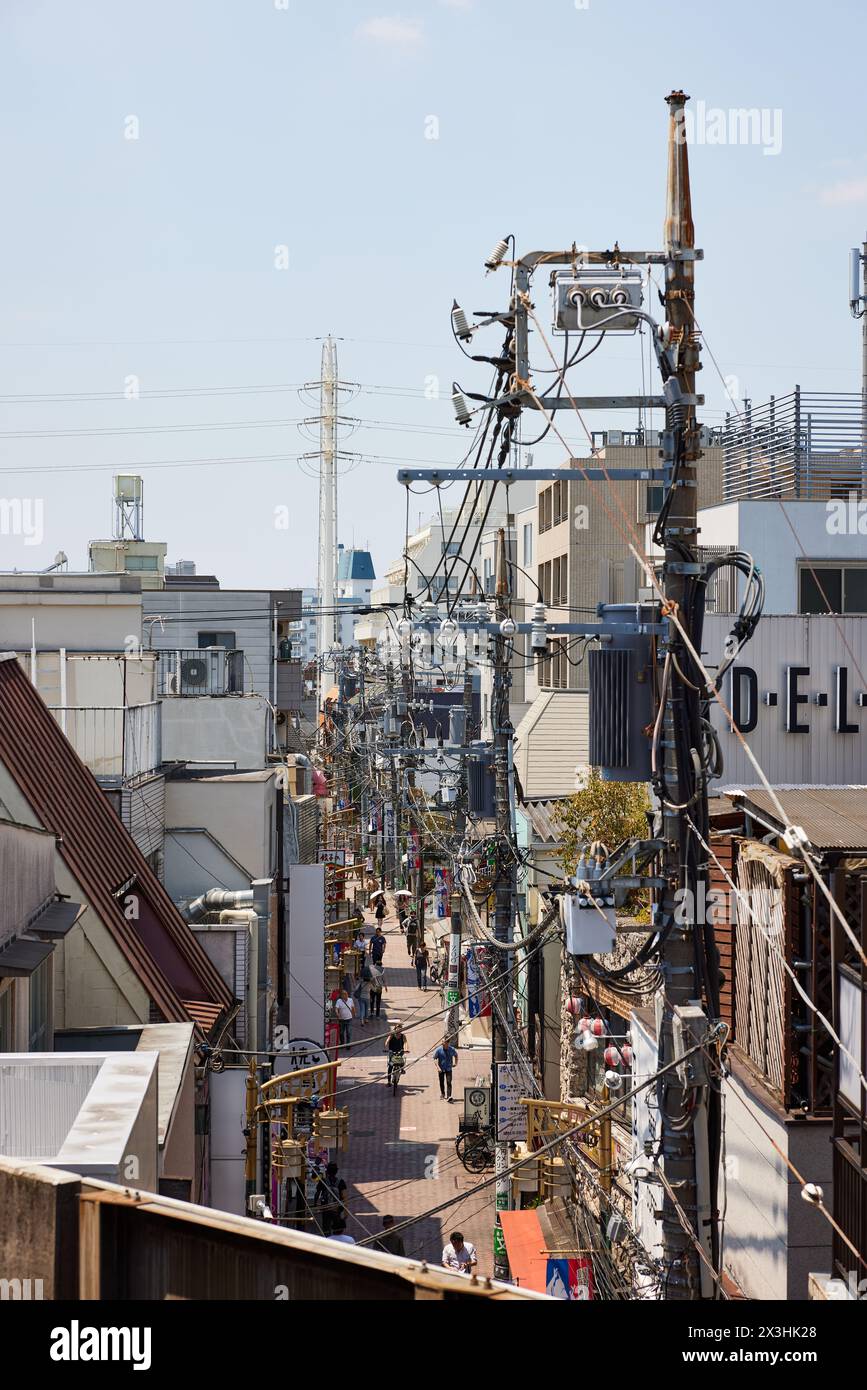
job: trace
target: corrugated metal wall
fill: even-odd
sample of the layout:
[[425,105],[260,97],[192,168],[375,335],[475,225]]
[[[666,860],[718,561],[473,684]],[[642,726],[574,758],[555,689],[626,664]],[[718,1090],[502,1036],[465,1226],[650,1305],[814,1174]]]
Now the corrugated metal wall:
[[165,811],[165,778],[160,775],[123,790],[122,794],[121,819],[143,855],[148,857],[155,852],[162,854],[164,845]]
[[[755,637],[741,652],[737,665],[755,670],[758,690],[757,728],[743,736],[772,784],[791,785],[867,784],[867,710],[856,705],[859,692],[867,690],[856,669],[867,673],[867,617],[795,616],[768,616],[761,620]],[[716,701],[711,704],[712,719],[721,739],[725,767],[720,787],[757,786],[760,780]],[[808,725],[808,733],[787,732],[787,667],[810,667],[809,674],[801,677],[797,689],[809,699],[797,707],[798,720]],[[709,669],[718,663],[732,619],[714,615],[705,619],[703,647]],[[858,732],[840,734],[835,727],[835,670],[838,666],[848,668],[847,721],[858,726]],[[732,701],[732,681],[726,677],[721,696],[730,710]],[[763,704],[763,696],[769,691],[776,693],[776,705]],[[814,702],[817,694],[826,697],[825,705]]]

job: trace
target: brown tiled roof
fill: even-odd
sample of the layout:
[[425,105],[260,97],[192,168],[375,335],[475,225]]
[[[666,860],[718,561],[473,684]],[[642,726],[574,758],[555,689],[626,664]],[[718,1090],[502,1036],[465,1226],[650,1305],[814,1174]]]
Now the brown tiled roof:
[[[0,653],[0,759],[46,829],[60,837],[58,852],[164,1018],[171,1023],[195,1020],[183,997],[212,1004],[218,1010],[231,1004],[233,996],[110,805],[88,768],[82,763],[15,657]],[[140,919],[136,922],[126,918],[118,890],[126,886],[140,897]]]

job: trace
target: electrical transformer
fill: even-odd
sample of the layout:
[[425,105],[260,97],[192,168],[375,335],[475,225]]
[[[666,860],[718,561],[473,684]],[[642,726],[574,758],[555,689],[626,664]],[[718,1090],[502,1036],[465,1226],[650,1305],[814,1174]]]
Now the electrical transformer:
[[[624,630],[622,634],[615,632],[606,644],[588,652],[589,763],[600,770],[604,780],[638,782],[650,780],[650,728],[653,717],[650,635],[630,633]],[[652,604],[600,604],[599,615],[603,621],[624,626],[656,622],[658,609]]]

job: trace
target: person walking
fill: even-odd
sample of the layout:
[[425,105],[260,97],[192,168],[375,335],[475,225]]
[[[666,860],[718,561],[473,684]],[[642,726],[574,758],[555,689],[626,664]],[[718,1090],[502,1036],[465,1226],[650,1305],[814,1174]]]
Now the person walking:
[[339,1024],[339,1046],[349,1046],[351,1042],[351,1024],[355,1014],[355,1005],[347,990],[343,988],[335,1004],[335,1011]]
[[373,935],[370,941],[369,954],[374,964],[381,966],[383,958],[387,945],[381,926],[377,926]]
[[401,1257],[405,1257],[405,1248],[403,1238],[399,1233],[391,1233],[394,1225],[394,1218],[391,1214],[382,1217],[382,1231],[377,1242],[378,1247],[387,1253]]
[[464,1241],[464,1237],[460,1231],[453,1231],[450,1236],[450,1242],[443,1248],[442,1261],[443,1267],[463,1273],[470,1274],[477,1264],[477,1253],[475,1247],[470,1243]]
[[427,947],[422,943],[417,948],[415,953],[414,962],[416,970],[418,987],[424,991],[427,989],[427,975],[429,963],[429,952]]
[[362,968],[362,973],[353,995],[356,1006],[361,1027],[365,1027],[370,1013],[370,991],[372,978],[371,967],[366,960]]
[[452,1082],[453,1070],[457,1060],[457,1051],[447,1038],[444,1038],[442,1044],[433,1052],[433,1057],[438,1073],[441,1098],[447,1098],[450,1103],[452,1099]]
[[384,899],[381,897],[377,899],[375,914],[378,926],[381,930],[382,923],[386,915],[386,907]]
[[418,946],[418,926],[417,921],[414,915],[410,915],[407,919],[406,930],[406,935],[407,949],[410,959],[414,958],[416,950]]
[[371,976],[369,987],[369,1015],[371,1019],[380,1017],[384,978],[384,969],[372,961],[369,968]]

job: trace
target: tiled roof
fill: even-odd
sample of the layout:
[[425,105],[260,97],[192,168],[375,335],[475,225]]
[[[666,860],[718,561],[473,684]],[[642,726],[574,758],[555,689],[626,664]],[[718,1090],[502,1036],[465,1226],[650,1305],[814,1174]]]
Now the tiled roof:
[[[183,999],[206,1001],[219,1009],[231,1005],[233,996],[119,819],[87,767],[81,761],[16,659],[0,653],[0,759],[46,829],[59,836],[59,851],[71,874],[148,992],[160,1014],[169,1022],[190,1022],[195,1018]],[[131,921],[125,916],[121,888],[139,897],[139,919]]]

